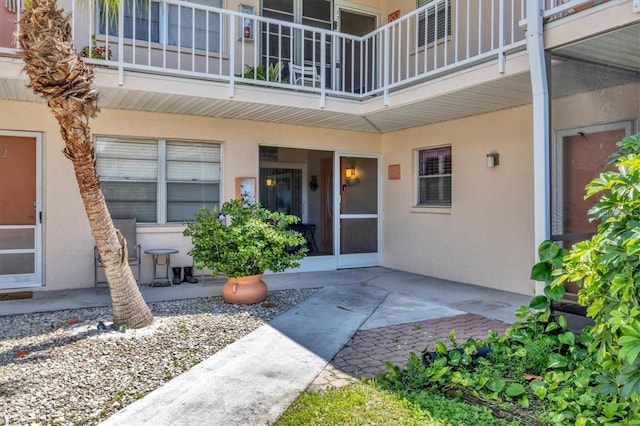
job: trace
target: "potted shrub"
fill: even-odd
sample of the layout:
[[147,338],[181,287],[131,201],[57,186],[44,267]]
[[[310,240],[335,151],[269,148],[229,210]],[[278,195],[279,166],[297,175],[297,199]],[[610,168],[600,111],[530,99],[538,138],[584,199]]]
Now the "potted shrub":
[[106,46],[98,46],[95,34],[91,35],[92,43],[92,49],[88,45],[83,47],[82,51],[80,52],[80,56],[83,57],[93,59],[109,60],[111,57],[111,49],[106,48]]
[[297,267],[308,250],[304,247],[306,240],[299,232],[289,229],[289,226],[299,221],[298,217],[268,210],[255,203],[240,199],[234,199],[223,204],[222,208],[202,209],[192,222],[186,224],[184,235],[191,237],[193,247],[189,252],[197,268],[205,267],[211,270],[213,275],[223,274],[229,279],[223,288],[223,297],[227,302],[246,304],[257,303],[265,299],[267,291],[266,285],[261,278],[264,271],[281,272],[290,267]]

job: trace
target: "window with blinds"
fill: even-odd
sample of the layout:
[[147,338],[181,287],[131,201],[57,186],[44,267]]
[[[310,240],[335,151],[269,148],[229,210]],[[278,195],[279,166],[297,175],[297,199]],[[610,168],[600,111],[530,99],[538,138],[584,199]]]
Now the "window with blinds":
[[418,150],[417,155],[418,185],[417,204],[427,206],[451,206],[452,193],[451,188],[452,166],[451,147],[441,147],[441,148]]
[[[451,35],[451,8],[449,2],[444,2],[435,7],[429,8],[426,12],[419,15],[418,22],[418,46],[421,47],[430,44],[447,36]],[[417,7],[419,8],[426,5],[431,0],[417,0]]]
[[144,140],[120,138],[98,137],[95,142],[96,156],[96,167],[109,210],[113,218],[135,218],[140,223],[180,223],[187,220],[192,220],[202,207],[211,207],[219,205],[220,197],[221,144],[167,140]]

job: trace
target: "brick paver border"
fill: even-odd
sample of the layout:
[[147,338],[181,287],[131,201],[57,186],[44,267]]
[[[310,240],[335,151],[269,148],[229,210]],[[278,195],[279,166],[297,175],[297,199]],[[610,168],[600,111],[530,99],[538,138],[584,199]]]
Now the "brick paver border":
[[451,330],[455,330],[457,342],[462,342],[470,337],[479,338],[486,338],[489,330],[494,330],[501,334],[511,325],[501,321],[474,314],[463,314],[457,316],[414,322],[358,331],[309,386],[309,390],[322,390],[328,387],[340,387],[366,377],[372,377],[385,370],[385,361],[390,361],[395,364],[402,366],[408,361],[410,352],[420,354],[427,346],[431,349],[436,341],[443,341],[449,344],[449,335]]

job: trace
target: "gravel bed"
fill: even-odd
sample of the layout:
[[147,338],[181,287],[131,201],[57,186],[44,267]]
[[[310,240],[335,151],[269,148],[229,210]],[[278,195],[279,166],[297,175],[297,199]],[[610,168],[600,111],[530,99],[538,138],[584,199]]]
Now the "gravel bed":
[[112,320],[111,308],[87,308],[44,313],[0,317],[0,425],[78,425],[95,424],[230,344],[309,297],[316,290],[287,290],[270,292],[265,301],[254,305],[233,305],[224,303],[220,297],[203,298],[150,303],[155,319],[151,326],[138,330],[114,330],[110,328]]

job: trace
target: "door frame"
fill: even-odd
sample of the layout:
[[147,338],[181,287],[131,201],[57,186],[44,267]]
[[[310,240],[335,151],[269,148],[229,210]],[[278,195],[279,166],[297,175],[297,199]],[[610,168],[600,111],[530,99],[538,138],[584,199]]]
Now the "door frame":
[[0,275],[0,290],[12,289],[43,286],[44,268],[43,243],[43,230],[42,215],[43,209],[42,186],[42,146],[43,138],[42,133],[26,131],[14,131],[0,130],[0,136],[8,136],[30,138],[35,139],[36,147],[36,197],[35,210],[36,214],[35,229],[34,255],[35,271],[33,274],[29,274],[13,275],[4,277]]
[[[355,14],[370,16],[375,19],[375,28],[379,28],[381,24],[381,13],[380,9],[352,2],[348,0],[334,0],[334,18],[335,26],[334,30],[343,33],[341,19],[341,11],[346,11]],[[333,55],[336,59],[336,62],[333,67],[332,83],[335,88],[339,88],[342,84],[341,77],[343,64],[340,62],[341,54],[340,50],[343,43],[334,43],[333,50]],[[371,83],[375,82],[377,70],[377,64],[372,64],[372,72]]]
[[[334,252],[337,264],[337,269],[341,269],[376,266],[380,266],[380,251],[382,238],[381,190],[381,154],[376,154],[342,151],[336,151],[334,155],[334,213]],[[377,214],[348,214],[344,215],[340,213],[342,192],[341,185],[342,181],[340,173],[340,163],[342,157],[371,158],[376,159],[377,163],[377,181],[376,185],[377,193]],[[341,234],[340,221],[343,218],[350,218],[354,219],[363,218],[377,218],[377,250],[375,253],[341,254],[340,250]]]
[[[581,133],[588,134],[609,131],[622,130],[624,129],[627,136],[633,134],[636,124],[635,120],[622,120],[614,122],[588,125],[556,130],[551,155],[551,201],[550,205],[555,201],[556,203],[564,199],[563,181],[559,180],[562,178],[564,173],[562,160],[564,153],[562,141],[565,136],[574,136]],[[563,224],[564,222],[563,209],[559,208],[556,216],[551,211],[551,219],[552,223],[550,225],[551,235],[559,235],[563,234]],[[553,224],[557,221],[557,225]]]
[[337,25],[336,31],[342,32],[341,28],[340,17],[340,11],[343,10],[358,14],[373,16],[376,18],[376,29],[380,26],[381,13],[380,9],[356,3],[346,0],[334,0],[334,20]]

